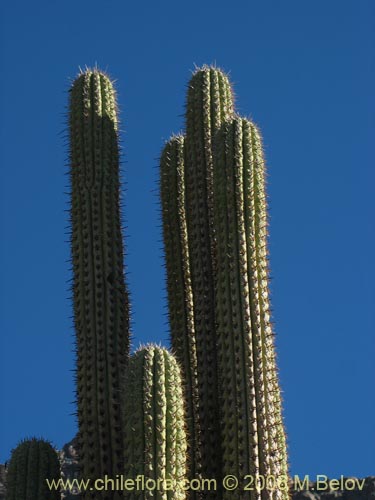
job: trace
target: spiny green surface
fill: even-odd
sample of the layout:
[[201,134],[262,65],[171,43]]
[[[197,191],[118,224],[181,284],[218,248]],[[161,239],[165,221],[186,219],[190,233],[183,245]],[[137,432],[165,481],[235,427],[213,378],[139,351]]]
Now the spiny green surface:
[[[83,478],[103,478],[106,473],[112,478],[123,470],[123,441],[122,434],[120,388],[129,351],[129,324],[128,297],[124,281],[123,262],[123,249],[119,203],[119,156],[115,92],[109,77],[96,70],[88,70],[77,78],[71,89],[69,119],[70,125],[71,181],[71,205],[74,313],[77,350],[77,367],[76,371],[79,435],[79,452]],[[108,499],[120,498],[118,493],[105,492],[99,498]],[[98,498],[98,494],[86,492],[84,498]]]
[[12,452],[8,467],[6,484],[7,490],[7,500],[60,500],[60,492],[49,488],[46,479],[59,481],[60,477],[60,466],[57,454],[49,442],[41,439],[32,438],[21,442]]
[[[223,453],[223,474],[233,474],[240,479],[248,474],[279,478],[287,473],[286,445],[281,412],[281,398],[278,383],[270,310],[268,283],[267,242],[267,211],[265,187],[265,169],[260,137],[257,128],[246,119],[237,118],[224,124],[215,142],[214,181],[214,218],[215,244],[217,264],[215,289],[218,351],[218,364],[220,376],[220,393],[223,411],[222,445]],[[288,494],[280,489],[273,492],[265,489],[240,494],[236,491],[223,493],[225,499],[263,500],[270,499],[288,500]]]
[[[214,313],[214,283],[213,279],[214,265],[212,258],[212,191],[213,173],[212,140],[223,121],[229,118],[233,112],[233,97],[228,78],[220,69],[205,67],[196,72],[189,83],[186,114],[186,132],[184,150],[184,169],[183,180],[185,192],[184,198],[185,212],[181,209],[179,218],[186,218],[187,239],[184,243],[189,252],[183,256],[189,271],[191,282],[191,290],[185,289],[186,305],[194,325],[197,366],[196,372],[198,392],[198,417],[197,434],[195,440],[196,454],[190,458],[197,463],[196,469],[206,478],[216,478],[220,480],[220,442],[218,438],[220,429],[220,413],[218,391],[215,320]],[[174,347],[178,342],[187,344],[183,337],[193,334],[186,329],[171,331]],[[168,267],[174,266],[173,260],[178,260],[176,252],[170,258],[171,263]],[[171,311],[176,307],[173,298],[170,302]],[[179,193],[173,190],[173,196],[178,197]],[[184,366],[184,359],[178,359]]]
[[176,488],[172,491],[164,490],[160,488],[153,491],[129,491],[125,493],[125,498],[129,499],[184,500],[187,496],[181,488],[181,481],[185,478],[186,470],[186,453],[187,449],[185,427],[181,376],[179,367],[175,359],[166,349],[151,345],[134,353],[131,358],[126,371],[124,386],[126,393],[124,412],[124,421],[125,438],[124,442],[125,458],[125,466],[124,477],[135,479],[138,475],[142,475],[146,478],[162,481],[166,479],[176,481]]
[[193,302],[186,217],[185,208],[184,162],[184,136],[175,136],[166,145],[161,156],[161,183],[160,181],[165,251],[167,270],[167,285],[169,305],[169,317],[173,352],[180,361],[183,373],[186,417],[188,428],[188,453],[191,458],[189,469],[190,477],[198,477],[201,468],[199,440],[200,436],[199,419],[199,390],[197,372],[197,360]]
[[[195,73],[189,85],[187,105],[185,137],[173,137],[165,146],[161,159],[161,194],[167,274],[167,282],[172,345],[183,368],[189,418],[195,421],[188,423],[190,434],[189,449],[195,474],[218,479],[232,473],[239,479],[249,474],[279,480],[287,474],[286,443],[281,411],[281,397],[278,381],[269,305],[267,250],[267,216],[264,161],[259,133],[253,124],[234,115],[232,93],[228,79],[219,69],[204,67]],[[280,489],[245,492],[242,482],[233,492],[217,490],[212,496],[216,499],[285,500],[289,495]],[[211,496],[206,493],[191,498]]]

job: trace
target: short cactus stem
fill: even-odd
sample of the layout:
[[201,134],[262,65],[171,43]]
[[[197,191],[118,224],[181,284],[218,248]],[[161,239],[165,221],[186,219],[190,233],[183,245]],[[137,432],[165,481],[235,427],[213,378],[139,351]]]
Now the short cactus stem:
[[[114,477],[122,471],[123,460],[120,389],[129,350],[129,325],[128,296],[124,280],[123,261],[123,249],[119,202],[119,156],[116,103],[113,85],[107,76],[96,70],[87,70],[76,79],[70,91],[70,107],[71,205],[74,315],[77,351],[77,367],[76,371],[79,435],[79,450],[82,477],[86,479],[93,478]],[[113,500],[120,497],[120,493],[107,491],[100,498]],[[93,492],[85,492],[81,495],[86,499],[99,497]]]
[[[60,465],[57,453],[50,443],[42,439],[33,438],[22,441],[12,452],[11,458],[8,465],[6,484],[7,491],[6,496],[7,500],[60,500],[60,491],[58,486],[58,482],[60,478]],[[57,488],[53,488],[53,480],[56,487]]]
[[[139,476],[143,476],[146,480],[150,479],[149,486],[143,491],[125,491],[125,498],[131,500],[135,499],[139,500],[153,498],[157,500],[185,500],[186,494],[183,488],[186,477],[187,454],[182,385],[179,367],[175,359],[166,349],[151,345],[134,352],[127,368],[124,383],[126,394],[123,419],[124,424],[125,478],[135,480]],[[157,485],[153,490],[152,484]]]

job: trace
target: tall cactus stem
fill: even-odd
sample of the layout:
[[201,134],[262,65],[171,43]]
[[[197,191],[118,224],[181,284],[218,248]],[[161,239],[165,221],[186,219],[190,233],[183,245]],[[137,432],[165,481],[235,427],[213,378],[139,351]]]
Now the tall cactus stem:
[[197,370],[199,397],[200,444],[201,468],[203,477],[220,479],[220,443],[218,438],[220,430],[220,415],[217,372],[215,320],[214,313],[214,292],[213,271],[214,267],[211,248],[213,239],[212,226],[213,201],[212,196],[213,170],[212,142],[223,121],[229,118],[233,112],[233,98],[228,78],[223,72],[215,68],[204,67],[194,74],[189,84],[186,115],[185,168],[184,178],[186,194],[185,204],[189,251],[189,263],[192,283],[196,350],[197,354]]
[[[235,118],[224,124],[215,141],[214,182],[214,215],[215,249],[217,263],[215,292],[217,325],[218,359],[223,416],[222,435],[223,463],[223,475],[232,474],[239,478],[249,475],[280,480],[287,472],[285,437],[282,420],[280,390],[278,384],[270,312],[268,280],[267,243],[267,209],[265,187],[265,170],[260,137],[256,127],[246,119]],[[288,500],[288,492],[282,488],[256,490],[245,493],[240,483],[241,500]],[[238,492],[224,491],[224,499],[239,499]]]
[[[79,433],[79,448],[82,477],[87,478],[101,478],[107,475],[113,477],[122,471],[123,465],[120,384],[123,379],[129,348],[129,315],[128,296],[124,280],[123,263],[123,249],[119,202],[119,163],[118,130],[115,92],[112,83],[106,75],[96,70],[88,70],[75,79],[70,92],[70,110],[71,204],[74,310],[77,350],[77,367],[76,372]],[[105,492],[99,498],[110,499],[119,498],[119,493]],[[96,493],[84,492],[83,498],[94,498]]]
[[175,136],[166,144],[161,157],[160,185],[164,235],[164,243],[167,271],[167,284],[169,308],[169,318],[171,333],[171,341],[173,352],[180,361],[183,374],[186,418],[188,433],[189,474],[191,478],[197,477],[201,474],[199,411],[199,390],[197,374],[197,362],[193,299],[192,291],[186,216],[185,209],[185,193],[184,176],[185,152],[183,136]]

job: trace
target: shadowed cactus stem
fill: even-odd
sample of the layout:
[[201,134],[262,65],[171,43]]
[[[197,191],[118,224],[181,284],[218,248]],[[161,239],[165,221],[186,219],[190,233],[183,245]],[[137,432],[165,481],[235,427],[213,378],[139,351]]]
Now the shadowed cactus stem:
[[[153,491],[127,491],[124,497],[130,500],[154,498],[158,500],[184,500],[186,495],[182,488],[186,472],[186,453],[187,449],[185,427],[182,387],[180,370],[175,359],[166,349],[150,345],[133,353],[127,368],[124,386],[126,393],[124,412],[124,420],[125,438],[124,442],[125,456],[125,477],[135,480],[138,475],[159,482],[159,486]],[[168,484],[175,485],[171,490]]]
[[60,500],[60,491],[48,487],[47,479],[50,483],[53,479],[57,483],[60,478],[60,463],[56,452],[49,442],[42,439],[33,438],[22,441],[12,452],[11,458],[8,467],[6,483],[7,490],[6,495],[7,500]]
[[[119,202],[119,156],[115,91],[111,82],[106,75],[96,70],[87,70],[76,79],[70,91],[70,109],[71,201],[74,317],[75,322],[77,353],[77,367],[76,371],[79,433],[79,452],[83,478],[103,478],[106,474],[112,478],[123,471],[123,440],[122,433],[120,388],[129,351],[129,328],[128,297],[124,281],[123,254]],[[120,493],[107,491],[100,494],[91,492],[81,493],[84,499],[92,498],[111,499],[120,498]]]

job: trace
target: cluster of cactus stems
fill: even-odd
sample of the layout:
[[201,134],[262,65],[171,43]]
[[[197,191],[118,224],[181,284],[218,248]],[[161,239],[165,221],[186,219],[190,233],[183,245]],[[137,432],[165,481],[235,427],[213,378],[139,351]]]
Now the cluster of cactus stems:
[[56,452],[50,443],[42,439],[33,438],[22,441],[12,452],[11,460],[8,465],[6,485],[7,493],[6,500],[56,500],[60,499],[60,490],[49,488],[46,480],[57,482],[60,478],[60,466],[58,457]]
[[[244,492],[244,478],[248,475],[278,478],[287,474],[287,460],[285,434],[283,425],[269,302],[267,248],[267,212],[265,186],[265,166],[259,132],[253,123],[235,115],[232,90],[226,74],[215,68],[204,67],[193,75],[188,89],[185,135],[175,136],[166,144],[161,157],[161,193],[172,347],[183,369],[189,420],[189,450],[192,463],[191,474],[198,472],[204,477],[216,478],[219,485],[224,475],[233,474],[239,479],[239,489],[235,491],[218,490],[210,495],[216,499],[288,499],[288,491],[274,490]],[[204,498],[211,497],[206,491]]]
[[[140,349],[130,356],[129,303],[123,268],[123,239],[121,230],[118,125],[115,90],[109,78],[97,69],[83,71],[71,86],[69,107],[73,296],[77,359],[76,386],[81,476],[86,479],[145,476],[156,481],[171,480],[177,485],[172,491],[159,488],[153,491],[81,491],[81,499],[117,500],[121,498],[169,500],[202,499],[229,500],[288,500],[288,492],[283,488],[244,490],[247,475],[279,478],[287,475],[287,457],[269,302],[267,236],[267,204],[265,188],[265,165],[259,131],[253,122],[235,115],[232,89],[227,76],[218,68],[202,67],[192,77],[188,89],[185,134],[173,136],[163,149],[160,161],[160,189],[172,353],[153,344]],[[22,444],[14,451],[8,475],[8,499],[43,500],[41,477],[58,476],[57,457],[51,446],[43,441],[32,440]],[[186,492],[181,486],[185,479],[217,479],[216,490]],[[222,487],[222,478],[230,473],[239,479],[238,490],[228,491]]]

